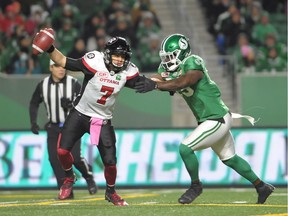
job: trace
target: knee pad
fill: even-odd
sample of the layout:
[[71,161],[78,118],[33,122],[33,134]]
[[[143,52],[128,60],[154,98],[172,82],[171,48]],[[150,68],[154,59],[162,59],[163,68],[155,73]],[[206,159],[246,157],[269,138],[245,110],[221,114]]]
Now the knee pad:
[[67,149],[58,148],[57,151],[58,157],[61,164],[65,171],[66,170],[71,169],[72,165],[74,161],[74,159],[70,151],[66,150]]
[[58,148],[57,151],[58,156],[60,157],[61,155],[61,157],[64,156],[64,157],[68,155],[70,152],[68,150],[60,148]]
[[100,154],[104,165],[115,165],[117,161],[116,154],[116,149],[111,147],[112,148],[105,148],[105,147],[101,149]]

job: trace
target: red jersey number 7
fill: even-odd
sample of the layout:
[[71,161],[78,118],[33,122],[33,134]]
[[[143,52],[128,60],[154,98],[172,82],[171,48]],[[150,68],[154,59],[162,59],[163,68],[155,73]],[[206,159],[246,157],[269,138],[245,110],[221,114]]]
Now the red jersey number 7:
[[105,105],[107,98],[112,95],[112,94],[114,90],[114,88],[106,86],[102,86],[100,91],[105,93],[101,98],[97,100],[97,103],[104,105]]

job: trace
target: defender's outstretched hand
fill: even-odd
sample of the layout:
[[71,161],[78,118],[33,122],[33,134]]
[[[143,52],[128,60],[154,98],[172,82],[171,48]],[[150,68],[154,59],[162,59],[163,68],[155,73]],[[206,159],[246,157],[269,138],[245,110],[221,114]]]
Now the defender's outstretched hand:
[[151,91],[155,89],[157,89],[157,83],[154,81],[150,79],[146,78],[144,79],[139,80],[141,81],[136,82],[135,87],[136,93],[145,93]]

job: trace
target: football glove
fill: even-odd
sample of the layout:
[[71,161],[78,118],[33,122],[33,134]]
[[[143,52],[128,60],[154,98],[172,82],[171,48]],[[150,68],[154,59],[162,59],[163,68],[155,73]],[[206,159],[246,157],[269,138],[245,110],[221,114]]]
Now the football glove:
[[67,110],[72,108],[73,107],[72,102],[70,99],[66,98],[62,97],[64,98],[61,98],[61,107],[65,110],[63,111],[67,111]]
[[150,79],[146,78],[145,79],[141,79],[141,80],[135,83],[135,87],[134,88],[136,91],[136,93],[145,93],[153,90],[157,88],[157,83],[154,81]]
[[33,134],[39,134],[39,129],[40,129],[37,123],[33,123],[31,126],[31,130]]

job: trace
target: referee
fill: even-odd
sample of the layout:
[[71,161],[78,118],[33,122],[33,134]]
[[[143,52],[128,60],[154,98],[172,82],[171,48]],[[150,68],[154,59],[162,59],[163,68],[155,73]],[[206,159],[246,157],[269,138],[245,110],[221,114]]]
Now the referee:
[[[62,67],[57,65],[50,59],[50,68],[51,75],[39,82],[34,92],[30,102],[29,113],[30,114],[31,130],[34,134],[39,134],[39,127],[37,123],[37,116],[40,103],[44,102],[49,122],[46,124],[45,128],[47,132],[47,143],[49,160],[57,180],[58,190],[62,185],[65,177],[65,173],[58,159],[57,152],[57,142],[59,133],[69,112],[73,107],[72,102],[80,92],[81,86],[79,82],[73,77],[66,74],[66,70]],[[71,152],[74,158],[74,166],[79,170],[86,181],[88,186],[88,190],[90,194],[95,194],[97,191],[97,187],[92,174],[92,168],[81,155],[81,140],[78,140]],[[73,192],[68,199],[73,199],[74,197]]]

